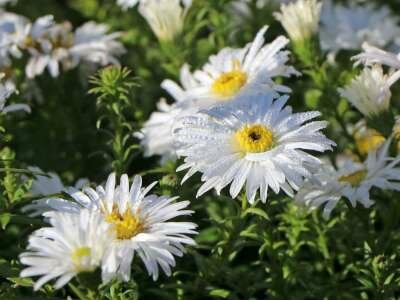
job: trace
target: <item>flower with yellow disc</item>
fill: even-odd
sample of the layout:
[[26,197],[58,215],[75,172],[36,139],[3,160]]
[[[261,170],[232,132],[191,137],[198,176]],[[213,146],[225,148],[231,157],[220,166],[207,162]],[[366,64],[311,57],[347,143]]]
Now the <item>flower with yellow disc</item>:
[[313,151],[322,152],[331,149],[334,143],[325,137],[321,130],[325,128],[327,123],[323,121],[307,122],[319,116],[320,112],[292,113],[291,107],[285,105],[288,97],[284,96],[274,100],[274,95],[268,94],[262,96],[241,96],[230,104],[220,105],[192,116],[182,118],[174,129],[174,135],[178,148],[177,154],[185,158],[184,163],[177,170],[189,169],[183,180],[184,181],[198,171],[202,173],[203,184],[198,191],[197,196],[201,195],[213,188],[219,193],[225,187],[230,184],[230,194],[232,198],[236,198],[245,184],[248,201],[253,204],[259,189],[262,202],[266,201],[269,188],[277,193],[282,189],[287,195],[293,195],[293,191],[298,189],[305,176],[310,176],[309,167],[320,163],[318,159],[305,151]]

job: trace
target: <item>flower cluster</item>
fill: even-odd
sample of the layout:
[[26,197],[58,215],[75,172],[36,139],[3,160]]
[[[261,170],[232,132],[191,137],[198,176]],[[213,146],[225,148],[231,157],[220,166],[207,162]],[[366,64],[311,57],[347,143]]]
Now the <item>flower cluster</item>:
[[[90,97],[97,97],[96,104],[73,107],[73,113],[87,110],[93,109],[97,115],[89,120],[99,146],[90,148],[94,163],[108,161],[91,173],[87,170],[91,163],[76,167],[77,171],[43,172],[34,158],[36,149],[27,152],[16,140],[16,152],[29,161],[25,169],[13,166],[14,158],[7,147],[26,124],[0,139],[6,146],[0,152],[4,180],[0,180],[0,191],[6,200],[0,199],[1,226],[5,228],[19,212],[25,215],[22,224],[39,217],[45,226],[30,231],[25,251],[19,254],[20,277],[35,277],[34,290],[38,290],[52,280],[55,289],[61,288],[83,273],[99,273],[104,286],[114,280],[129,282],[132,270],[142,269],[155,281],[162,275],[176,277],[177,298],[185,298],[180,272],[173,273],[177,258],[183,256],[189,248],[196,264],[202,265],[203,254],[194,247],[206,240],[206,251],[225,255],[223,262],[210,260],[209,266],[224,270],[248,244],[235,238],[252,240],[250,256],[257,251],[260,259],[253,267],[262,266],[261,277],[278,269],[279,280],[297,281],[291,264],[270,268],[262,256],[269,251],[271,262],[284,243],[297,248],[322,248],[323,258],[341,264],[332,260],[323,236],[325,223],[317,221],[319,212],[311,215],[320,241],[296,241],[312,227],[296,216],[320,209],[323,218],[328,219],[342,208],[343,215],[350,215],[353,208],[369,209],[383,197],[389,198],[400,191],[400,106],[395,102],[400,76],[400,54],[394,45],[400,42],[400,22],[389,7],[351,1],[347,4],[315,0],[234,0],[215,4],[232,18],[245,17],[241,22],[248,22],[255,10],[268,10],[272,24],[261,23],[235,41],[235,35],[225,36],[231,28],[214,27],[238,23],[215,14],[214,2],[201,9],[201,0],[193,5],[192,0],[116,0],[116,13],[126,15],[126,10],[137,6],[136,16],[155,36],[142,38],[140,29],[126,32],[127,39],[134,37],[135,52],[127,61],[145,65],[137,67],[137,77],[143,76],[143,81],[131,78],[129,69],[118,67],[105,68],[89,81],[96,86],[89,91]],[[30,107],[24,104],[16,104],[19,86],[13,79],[15,69],[31,80],[47,71],[54,78],[83,64],[91,66],[119,65],[119,56],[127,51],[119,40],[120,32],[108,33],[108,25],[88,21],[75,28],[69,21],[57,23],[52,15],[45,15],[32,22],[24,16],[0,10],[0,131],[8,134],[5,124],[17,114],[5,114],[20,109],[30,112]],[[212,237],[198,235],[198,224],[210,222],[203,216],[198,223],[191,215],[209,201],[221,200],[223,211],[226,207],[225,197],[233,199],[233,217],[224,212],[213,224]],[[63,131],[62,147],[71,145],[78,147],[89,135],[78,123]],[[33,111],[33,120],[65,117],[66,112],[57,114],[59,103],[49,103],[41,112]],[[141,178],[165,172],[156,195],[151,193],[157,182],[144,186]],[[166,72],[148,90],[146,80],[153,79],[148,63],[155,65]],[[363,270],[359,273],[376,276],[374,284],[383,286],[392,279],[389,275],[382,285],[380,269],[373,267],[373,272]],[[240,293],[232,296],[223,289],[216,289],[206,295],[233,299],[246,297]],[[193,272],[198,279],[195,289],[207,282],[208,272]],[[282,212],[274,222],[269,214],[269,204]],[[45,133],[47,139],[56,135],[57,119]],[[96,179],[104,173],[109,174],[104,183],[94,184],[86,178]],[[191,201],[178,199],[177,193],[187,199],[205,197],[190,209]],[[71,137],[76,131],[85,131],[78,143]],[[286,291],[273,292],[271,297],[286,298]],[[285,230],[287,224],[298,222],[301,228]],[[100,21],[109,12],[97,6]],[[293,208],[297,213],[291,220],[283,216]],[[281,252],[291,259],[296,255],[289,248]],[[66,150],[57,160],[68,160],[70,153]],[[214,203],[205,209],[210,215],[214,213]],[[87,154],[83,151],[76,154],[78,162]],[[59,164],[57,171],[68,169],[70,165]],[[274,242],[275,237],[285,236],[285,242]],[[275,29],[285,31],[286,35],[274,35]],[[185,26],[190,22],[199,22],[187,30]],[[389,224],[397,222],[396,212]],[[16,1],[0,1],[2,6]],[[352,268],[342,263],[345,272]],[[256,292],[247,298],[258,299]],[[268,280],[261,285],[274,286]],[[198,35],[201,41],[193,47]],[[189,55],[198,50],[202,55]],[[165,92],[168,98],[158,98]],[[43,162],[47,152],[40,155]],[[375,219],[375,212],[367,216]]]
[[1,69],[6,69],[10,67],[13,59],[18,59],[25,55],[29,56],[26,64],[25,71],[28,78],[33,78],[41,74],[47,69],[53,78],[60,75],[60,69],[67,70],[71,69],[82,63],[97,64],[103,66],[109,64],[118,64],[117,56],[121,55],[125,50],[121,43],[116,40],[120,35],[119,33],[107,34],[108,29],[106,25],[98,24],[91,21],[84,24],[74,31],[70,22],[55,23],[53,16],[49,15],[43,16],[32,22],[23,16],[7,12],[0,12],[0,53]]
[[292,67],[286,64],[289,59],[289,52],[282,49],[289,43],[288,39],[283,36],[277,37],[273,42],[266,44],[263,36],[267,30],[265,26],[257,34],[254,40],[243,48],[236,49],[228,48],[223,49],[215,55],[210,56],[209,60],[202,68],[191,73],[188,64],[182,65],[180,76],[182,86],[168,79],[163,81],[161,85],[175,100],[175,104],[169,105],[163,100],[158,104],[160,111],[154,113],[145,124],[140,136],[147,155],[157,154],[166,157],[173,157],[176,151],[172,135],[172,129],[177,118],[184,116],[220,103],[227,103],[243,95],[264,95],[269,93],[276,96],[276,92],[290,92],[289,87],[274,83],[273,78],[280,76],[288,77],[301,74]]
[[143,189],[141,176],[135,176],[131,187],[127,175],[121,175],[120,185],[116,185],[116,175],[111,173],[104,187],[100,185],[94,189],[85,186],[81,191],[72,188],[69,192],[74,201],[70,201],[59,198],[51,198],[39,200],[25,207],[25,211],[33,211],[33,215],[44,214],[52,227],[40,229],[33,233],[29,241],[28,248],[30,252],[21,253],[21,263],[29,266],[21,272],[21,277],[42,276],[35,284],[35,289],[39,289],[43,284],[55,278],[59,278],[54,286],[59,289],[78,273],[92,271],[100,267],[102,271],[102,278],[105,283],[116,277],[126,281],[130,278],[131,266],[135,253],[142,260],[149,274],[156,280],[159,275],[160,267],[167,275],[171,275],[171,269],[175,264],[174,256],[182,256],[184,249],[184,245],[194,245],[194,240],[187,235],[196,234],[196,225],[188,222],[170,222],[170,220],[179,216],[190,215],[192,211],[184,209],[189,205],[188,201],[175,202],[176,198],[162,197],[148,194],[155,183]]

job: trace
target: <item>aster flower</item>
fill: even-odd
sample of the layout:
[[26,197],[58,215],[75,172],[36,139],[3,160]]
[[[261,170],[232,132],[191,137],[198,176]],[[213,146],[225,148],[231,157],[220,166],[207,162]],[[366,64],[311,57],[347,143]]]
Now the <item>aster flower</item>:
[[157,106],[158,110],[152,113],[148,121],[147,120],[139,133],[136,133],[136,136],[141,139],[141,144],[145,152],[145,156],[158,155],[162,156],[162,161],[176,158],[175,148],[173,143],[172,130],[173,125],[177,117],[186,115],[197,111],[196,105],[191,106],[188,100],[187,102],[185,90],[189,90],[196,87],[197,83],[190,72],[189,66],[186,64],[182,66],[180,73],[180,78],[183,88],[183,89],[173,81],[169,80],[164,80],[161,85],[174,99],[176,102],[171,105],[168,104],[165,99],[161,99]]
[[122,35],[118,32],[108,34],[109,29],[107,25],[103,24],[98,24],[94,22],[90,21],[77,28],[74,34],[72,45],[69,51],[73,61],[72,66],[74,67],[81,62],[85,62],[97,64],[103,66],[110,64],[120,64],[117,57],[125,53],[125,49],[121,43],[116,40]]
[[351,58],[356,61],[356,66],[362,63],[368,66],[375,64],[379,64],[387,66],[394,69],[396,72],[391,73],[387,83],[391,86],[400,79],[400,53],[397,54],[388,52],[370,45],[367,43],[362,44],[363,52]]
[[[171,269],[175,264],[174,256],[182,256],[184,251],[184,245],[195,245],[194,240],[187,236],[195,233],[196,224],[186,222],[168,221],[178,216],[189,215],[193,212],[184,209],[189,205],[189,201],[173,202],[178,198],[159,197],[155,195],[147,195],[155,183],[143,189],[141,176],[136,175],[130,188],[127,175],[122,175],[120,185],[116,187],[116,181],[115,174],[110,174],[105,186],[98,186],[95,190],[88,187],[80,191],[70,192],[76,202],[72,202],[59,198],[36,201],[36,212],[43,212],[46,217],[51,217],[55,211],[49,211],[49,207],[56,211],[72,213],[78,213],[83,208],[99,212],[115,232],[116,238],[108,240],[111,248],[103,263],[103,280],[107,281],[116,276],[126,281],[130,278],[131,263],[135,253],[141,258],[149,274],[156,280],[159,275],[159,267],[168,275],[172,274]],[[44,208],[47,203],[48,207]]]
[[127,9],[135,6],[142,0],[117,0],[117,4],[123,8],[123,9]]
[[21,48],[23,48],[30,31],[31,25],[28,19],[22,16],[12,13],[4,12],[0,12],[0,56],[2,60],[1,65],[6,65],[10,64],[12,57],[20,58],[22,54]]
[[30,58],[26,67],[27,77],[32,78],[43,73],[46,68],[47,68],[51,76],[56,77],[60,74],[60,69],[68,70],[75,67],[81,62],[92,63],[103,65],[119,63],[116,57],[124,52],[123,46],[115,40],[120,35],[117,33],[107,34],[107,26],[90,22],[86,23],[80,27],[74,32],[72,26],[69,22],[65,22],[58,24],[54,24],[52,16],[45,16],[37,20],[34,24],[25,42],[24,47],[30,52]]
[[69,56],[68,48],[71,48],[73,36],[71,32],[72,28],[71,24],[65,21],[64,23],[51,25],[50,27],[43,30],[34,38],[33,38],[28,47],[30,54],[30,58],[26,67],[26,73],[29,78],[33,78],[38,75],[41,75],[44,71],[47,68],[51,76],[55,77],[59,76],[60,70],[60,63],[66,62]]
[[54,213],[50,221],[51,227],[42,228],[36,231],[30,236],[28,246],[28,252],[22,253],[20,256],[21,263],[28,266],[20,274],[21,277],[26,277],[41,276],[36,282],[33,289],[38,290],[43,285],[51,280],[56,279],[55,286],[56,289],[60,288],[66,284],[75,276],[81,272],[91,272],[100,267],[110,241],[113,236],[113,232],[110,228],[110,225],[96,212],[90,212],[87,210],[81,210],[78,214]]
[[[0,82],[0,113],[2,113],[6,114],[10,112],[21,110],[23,110],[27,112],[30,112],[30,108],[28,105],[24,104],[15,104],[7,105],[6,107],[6,100],[16,91],[15,89],[15,85],[9,80],[7,80],[3,82]],[[0,80],[1,80],[6,76],[2,73],[0,73]]]
[[[49,195],[59,193],[63,191],[67,191],[68,189],[64,184],[58,174],[51,172],[46,173],[47,176],[41,175],[37,175],[37,173],[44,173],[40,168],[36,167],[29,167],[28,169],[35,174],[35,179],[32,184],[30,191],[31,195]],[[81,178],[75,183],[74,188],[79,189],[88,183],[88,180],[85,178]]]
[[140,0],[139,12],[146,20],[159,40],[164,41],[171,41],[182,32],[185,16],[192,3],[192,0]]
[[142,130],[134,135],[141,139],[141,144],[144,149],[144,156],[160,155],[162,157],[161,162],[162,163],[168,160],[176,159],[176,154],[175,147],[173,143],[172,130],[173,125],[177,117],[181,117],[187,115],[196,111],[196,109],[186,108],[181,107],[178,103],[171,105],[166,103],[165,99],[161,99],[157,106],[158,110],[152,113],[148,121],[145,122]]
[[331,1],[326,1],[323,6],[321,18],[321,29],[320,33],[321,45],[324,50],[335,52],[342,50],[355,50],[360,49],[363,43],[367,42],[375,46],[384,47],[393,41],[400,33],[400,28],[398,25],[399,18],[395,17],[387,6],[382,5],[378,7],[373,4],[357,4],[354,2],[347,6],[339,4],[333,5]]
[[377,150],[370,152],[367,158],[363,163],[359,163],[349,160],[337,169],[328,163],[324,165],[309,179],[307,179],[304,185],[299,191],[295,198],[297,202],[313,208],[324,206],[323,217],[328,218],[331,212],[343,196],[348,199],[354,208],[359,203],[366,207],[370,207],[374,202],[370,197],[370,190],[375,187],[384,190],[394,190],[399,191],[400,169],[397,167],[400,161],[400,157],[393,158],[387,155],[391,140],[388,140]]
[[52,77],[57,77],[60,72],[60,63],[66,71],[76,66],[83,61],[105,65],[111,63],[119,63],[115,56],[124,53],[124,47],[114,39],[120,35],[117,33],[106,35],[107,27],[104,25],[99,25],[92,22],[87,23],[77,29],[76,33],[74,34],[70,23],[66,22],[54,25],[41,39],[42,40],[40,49],[36,47],[30,48],[31,58],[26,69],[28,77],[32,78],[42,73],[47,66]]
[[384,74],[381,65],[375,65],[371,68],[365,67],[361,74],[351,81],[351,83],[344,88],[339,88],[338,90],[341,96],[345,98],[363,114],[367,117],[375,116],[387,110],[388,110],[391,96],[390,87],[392,83],[389,76]]
[[164,157],[173,157],[175,150],[172,140],[171,130],[177,116],[182,117],[203,108],[208,108],[218,103],[229,101],[238,95],[265,93],[273,88],[278,91],[287,92],[291,91],[286,87],[274,84],[271,79],[280,76],[301,75],[292,67],[286,65],[289,52],[280,50],[289,42],[284,36],[278,37],[271,43],[265,45],[263,36],[268,28],[264,26],[258,33],[254,41],[243,48],[239,49],[225,48],[216,55],[211,56],[208,63],[204,65],[202,69],[196,71],[192,74],[186,64],[182,67],[180,76],[181,86],[169,79],[163,81],[161,85],[174,99],[176,103],[170,106],[161,101],[159,111],[152,114],[149,121],[144,126],[141,136],[146,155],[158,154]]
[[362,46],[363,52],[351,58],[356,61],[356,65],[362,63],[368,65],[375,64],[379,64],[388,66],[395,69],[400,69],[400,53],[398,54],[388,52],[373,46],[365,42]]
[[214,188],[219,193],[224,187],[230,184],[230,194],[232,198],[237,197],[242,188],[246,183],[246,194],[249,202],[254,203],[257,191],[260,190],[261,202],[266,202],[269,187],[277,194],[282,189],[287,195],[293,195],[293,190],[297,190],[302,183],[304,177],[310,175],[308,167],[320,163],[317,158],[305,152],[308,150],[321,152],[331,149],[334,144],[319,131],[326,127],[327,123],[322,121],[306,122],[319,116],[320,112],[310,112],[293,114],[291,107],[284,107],[289,97],[285,96],[275,100],[271,94],[263,96],[247,96],[239,99],[233,103],[219,106],[190,117],[185,117],[181,119],[174,130],[174,135],[178,146],[177,155],[185,157],[184,164],[179,167],[178,171],[189,169],[183,180],[183,182],[197,172],[201,172],[203,184],[198,191],[197,197]]
[[281,11],[274,14],[275,18],[280,21],[282,25],[288,34],[290,38],[294,41],[303,41],[311,38],[315,35],[318,30],[318,26],[320,18],[321,8],[322,3],[318,2],[315,0],[299,0],[293,3],[285,4],[281,4]]
[[176,84],[172,85],[170,80],[162,84],[171,94],[179,90],[179,97],[194,102],[202,102],[198,104],[189,104],[201,107],[207,107],[222,101],[231,99],[239,94],[261,94],[271,90],[273,88],[278,91],[285,92],[291,91],[286,87],[274,84],[271,79],[280,76],[288,77],[292,75],[301,75],[293,67],[285,65],[288,59],[289,52],[281,50],[290,42],[284,36],[280,36],[270,43],[265,45],[264,35],[268,28],[265,25],[257,34],[254,41],[239,49],[226,48],[222,49],[219,53],[210,57],[208,62],[203,66],[201,70],[196,70],[190,78],[192,82],[189,88],[179,89]]

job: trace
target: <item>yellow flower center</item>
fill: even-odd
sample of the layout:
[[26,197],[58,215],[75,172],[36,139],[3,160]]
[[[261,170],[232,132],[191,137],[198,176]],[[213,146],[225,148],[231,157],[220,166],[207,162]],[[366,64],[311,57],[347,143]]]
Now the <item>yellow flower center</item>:
[[92,250],[88,247],[80,247],[76,249],[72,252],[71,259],[75,267],[78,272],[84,271],[88,271],[90,270],[86,269],[84,265],[86,265],[85,261],[87,262],[88,259],[90,259],[91,251]]
[[367,174],[367,171],[365,170],[359,170],[361,171],[357,171],[348,175],[341,176],[338,180],[339,182],[346,183],[351,183],[349,184],[353,187],[359,186],[360,184],[365,178]]
[[131,238],[144,230],[144,226],[139,217],[133,214],[130,208],[127,208],[125,212],[121,215],[119,212],[118,207],[114,207],[112,212],[105,217],[106,221],[113,224],[116,231],[117,239],[123,240]]
[[270,129],[263,125],[259,124],[254,124],[252,125],[246,125],[241,128],[235,132],[234,139],[235,143],[240,151],[244,153],[255,153],[264,152],[272,148],[274,142],[274,138],[273,134]]
[[222,74],[216,79],[212,85],[211,89],[214,94],[221,98],[228,98],[233,96],[246,84],[247,80],[247,74],[240,69],[240,62],[236,60],[233,63],[233,70]]
[[365,155],[366,155],[371,151],[373,151],[377,149],[385,141],[385,137],[382,134],[375,130],[371,129],[367,129],[366,132],[361,133],[357,133],[354,135],[355,137],[356,146],[360,154]]

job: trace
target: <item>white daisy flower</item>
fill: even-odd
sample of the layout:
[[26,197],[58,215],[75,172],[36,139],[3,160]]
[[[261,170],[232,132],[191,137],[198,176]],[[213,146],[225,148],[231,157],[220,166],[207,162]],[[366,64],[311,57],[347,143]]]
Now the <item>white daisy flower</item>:
[[[48,195],[60,193],[63,191],[67,191],[68,189],[64,184],[61,179],[55,172],[49,172],[45,174],[47,176],[35,174],[35,179],[32,184],[30,191],[31,194],[35,196],[42,195]],[[80,189],[84,186],[89,182],[86,178],[81,178],[75,183],[74,188],[76,189]],[[34,173],[44,173],[40,168],[36,167],[29,167],[28,169]]]
[[122,35],[118,32],[107,34],[108,30],[108,26],[103,24],[98,24],[94,22],[90,21],[77,28],[74,34],[72,45],[69,51],[73,61],[72,67],[77,66],[81,61],[97,64],[103,66],[110,64],[114,64],[118,65],[119,63],[117,56],[119,56],[125,53],[125,49],[121,43],[116,40]]
[[171,41],[183,31],[184,19],[192,3],[192,0],[140,0],[139,12],[146,20],[157,37],[161,41]]
[[[37,19],[30,28],[30,31],[25,43],[25,47],[28,51],[30,55],[28,62],[25,69],[26,74],[29,78],[33,78],[38,75],[42,74],[46,68],[53,77],[57,77],[59,74],[59,61],[66,58],[68,54],[65,46],[70,43],[71,38],[70,31],[70,26],[67,22],[60,24],[54,24],[54,18],[50,14]],[[53,46],[57,44],[57,48]]]
[[368,66],[375,64],[379,64],[387,66],[394,69],[396,71],[390,75],[389,82],[391,86],[393,84],[400,79],[400,53],[397,54],[388,52],[370,45],[367,43],[362,44],[363,52],[351,58],[356,61],[355,65],[364,64]]
[[0,55],[3,60],[1,64],[4,65],[4,60],[8,65],[10,62],[10,56],[20,58],[22,54],[21,48],[23,48],[29,33],[31,25],[28,19],[22,16],[15,14],[6,12],[2,11],[4,12],[0,12]]
[[162,157],[161,162],[162,163],[166,161],[176,159],[176,150],[173,141],[172,132],[172,128],[176,118],[193,113],[197,110],[193,109],[185,109],[176,104],[170,105],[166,103],[165,99],[161,99],[157,106],[158,110],[152,113],[148,121],[145,122],[142,130],[134,135],[141,139],[141,144],[144,149],[144,156],[160,155]]
[[[43,27],[35,34],[31,34],[31,40],[26,44],[31,56],[26,67],[27,77],[32,78],[43,73],[47,67],[51,76],[56,77],[60,74],[60,66],[65,70],[71,69],[77,66],[82,62],[96,63],[101,65],[114,64],[118,64],[117,55],[121,55],[125,50],[121,43],[114,40],[121,35],[118,33],[107,34],[108,27],[105,25],[97,24],[93,22],[86,23],[77,29],[74,34],[72,25],[68,22],[57,24],[51,24],[51,26]],[[47,17],[46,21],[51,21],[52,17]]]
[[43,208],[46,204],[56,211],[78,213],[83,207],[99,212],[103,217],[105,221],[111,224],[116,233],[116,238],[109,240],[111,249],[103,264],[103,278],[106,282],[116,276],[126,281],[130,278],[131,263],[135,253],[141,258],[149,274],[156,280],[159,275],[159,266],[169,277],[172,268],[175,264],[174,256],[182,256],[184,251],[184,245],[195,245],[194,240],[186,235],[196,234],[194,223],[169,221],[177,216],[190,215],[192,211],[184,209],[189,205],[189,201],[173,202],[178,198],[159,197],[155,195],[147,195],[155,183],[143,189],[141,177],[136,175],[130,188],[127,175],[122,175],[120,185],[116,187],[116,181],[115,174],[110,174],[105,187],[99,186],[95,190],[91,188],[84,188],[82,192],[78,191],[70,193],[76,202],[72,202],[58,198],[37,201],[37,211],[44,212],[44,216],[51,217],[53,213]]
[[304,123],[319,116],[320,112],[292,113],[292,107],[283,107],[289,98],[285,95],[274,101],[271,93],[264,96],[249,96],[239,99],[234,103],[219,106],[193,116],[182,118],[177,125],[174,131],[175,138],[178,145],[178,155],[185,157],[184,164],[179,167],[178,171],[190,169],[183,179],[183,182],[198,171],[203,174],[201,179],[204,183],[197,192],[198,197],[213,188],[219,193],[226,186],[230,184],[230,194],[232,198],[237,197],[245,182],[247,198],[250,203],[254,203],[256,194],[259,189],[262,202],[266,202],[269,187],[277,194],[282,189],[286,194],[290,195],[301,186],[304,176],[311,176],[308,167],[319,163],[318,159],[303,150],[308,150],[321,152],[332,149],[334,144],[319,131],[327,126],[327,122],[319,121]]
[[104,221],[103,217],[96,212],[90,212],[87,210],[81,210],[78,214],[54,213],[50,221],[51,227],[42,228],[36,231],[30,236],[28,247],[29,252],[22,253],[20,256],[21,263],[28,266],[20,274],[21,277],[26,277],[41,276],[36,282],[33,289],[37,290],[50,280],[57,279],[55,286],[56,289],[60,288],[66,284],[75,276],[81,272],[91,272],[101,265],[102,260],[113,236],[113,232],[110,228],[110,224]]
[[335,53],[340,50],[356,50],[361,48],[363,42],[367,42],[375,46],[382,47],[387,45],[400,35],[400,27],[398,26],[399,18],[395,17],[387,6],[382,5],[378,7],[372,3],[358,4],[354,2],[347,6],[339,4],[334,4],[330,1],[326,1],[323,6],[321,18],[321,32],[320,30],[321,48]]
[[275,18],[280,21],[282,25],[288,34],[292,41],[303,41],[308,39],[314,36],[317,32],[319,27],[319,23],[322,3],[315,0],[299,0],[293,3],[285,4],[281,4],[281,11],[274,14]]
[[157,106],[158,110],[152,113],[148,121],[146,121],[140,132],[135,135],[141,139],[141,144],[144,149],[144,155],[147,156],[158,155],[162,156],[162,163],[167,160],[176,158],[176,150],[173,141],[172,132],[172,128],[176,118],[180,116],[188,115],[197,111],[196,105],[192,106],[190,102],[186,101],[185,90],[188,90],[197,86],[197,83],[190,72],[189,66],[185,64],[181,67],[180,78],[183,88],[183,89],[173,81],[169,80],[164,80],[161,86],[163,88],[174,98],[175,102],[171,105],[168,104],[165,99],[161,99]]
[[117,4],[123,8],[123,9],[127,9],[135,6],[142,0],[117,0]]
[[359,76],[352,80],[350,84],[343,88],[339,88],[338,90],[341,96],[345,98],[363,114],[367,117],[370,117],[378,115],[383,112],[388,110],[390,102],[391,94],[390,87],[393,83],[389,75],[384,74],[382,67],[379,65],[374,65],[372,68],[366,67]]
[[[6,106],[6,101],[12,94],[16,92],[15,86],[13,82],[11,80],[7,80],[3,82],[0,82],[0,113],[2,113],[6,114],[10,112],[18,111],[19,110],[23,110],[26,112],[30,112],[30,107],[26,104],[11,104]],[[0,73],[0,80],[1,80],[6,76],[2,73]]]
[[205,107],[222,101],[231,99],[238,94],[261,94],[271,90],[271,88],[281,92],[291,92],[287,87],[275,84],[271,79],[280,76],[288,77],[292,75],[301,75],[291,66],[287,66],[289,51],[281,51],[290,42],[283,36],[279,36],[271,43],[265,44],[264,35],[268,27],[264,26],[257,34],[254,41],[239,49],[227,48],[222,49],[219,53],[210,57],[208,63],[205,64],[201,70],[196,70],[193,74],[193,78],[196,82],[196,86],[184,91],[184,97],[193,101],[198,101],[202,102],[200,106]]
[[324,205],[324,209],[323,214],[325,218],[329,217],[331,212],[343,196],[346,197],[354,208],[359,203],[366,207],[370,207],[374,202],[370,197],[370,190],[375,187],[385,190],[400,190],[400,169],[397,167],[400,161],[400,156],[395,158],[388,156],[388,151],[391,141],[387,140],[378,150],[369,153],[367,159],[362,163],[358,163],[348,160],[341,166],[337,169],[327,163],[309,179],[308,179],[295,197],[296,201],[312,208],[316,208]]
[[258,33],[254,41],[243,48],[239,49],[225,48],[216,55],[211,56],[208,63],[204,65],[202,69],[196,71],[192,74],[186,64],[182,67],[180,77],[181,86],[171,80],[164,80],[161,85],[174,99],[176,103],[170,106],[161,101],[160,110],[151,115],[150,119],[144,126],[141,136],[146,155],[157,154],[169,159],[175,152],[171,130],[177,116],[182,117],[203,108],[208,108],[216,104],[227,101],[238,95],[252,94],[256,95],[270,91],[272,86],[275,90],[286,92],[291,91],[286,87],[274,84],[270,79],[279,76],[301,75],[292,67],[286,65],[289,52],[280,50],[289,42],[285,37],[280,36],[271,43],[264,45],[264,35],[268,27],[264,27]]

